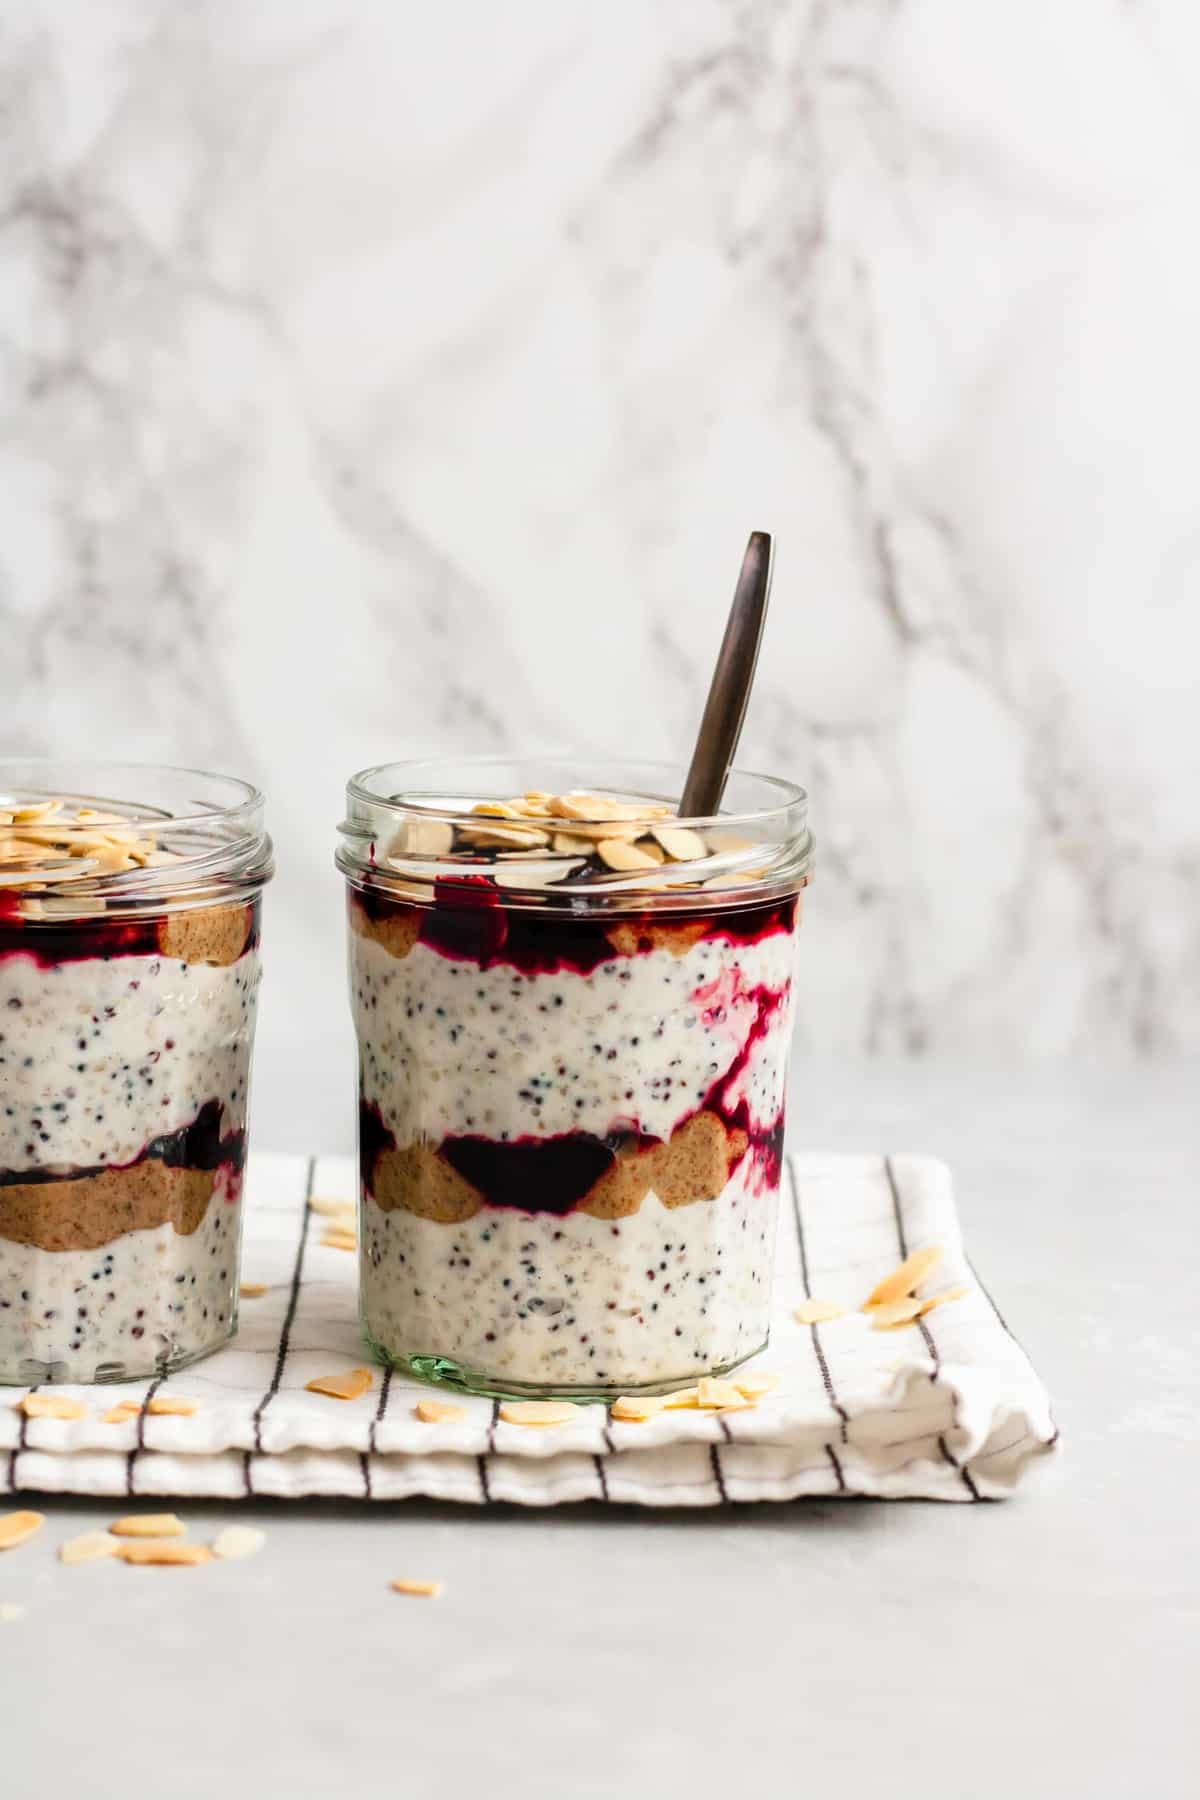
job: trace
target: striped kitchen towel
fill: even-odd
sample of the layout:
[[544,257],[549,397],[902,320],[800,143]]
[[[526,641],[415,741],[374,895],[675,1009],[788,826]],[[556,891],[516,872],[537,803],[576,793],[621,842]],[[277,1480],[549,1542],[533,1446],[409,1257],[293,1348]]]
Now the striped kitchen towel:
[[[413,1408],[431,1389],[381,1369],[361,1399],[341,1401],[307,1391],[308,1380],[364,1363],[356,1322],[355,1257],[323,1243],[325,1220],[309,1205],[314,1196],[352,1197],[352,1159],[251,1155],[243,1277],[267,1292],[242,1302],[240,1334],[230,1346],[166,1381],[62,1390],[87,1406],[82,1420],[26,1419],[19,1390],[0,1391],[0,1490],[157,1497],[336,1496],[383,1500],[420,1496],[467,1502],[547,1505],[586,1499],[659,1506],[855,1495],[972,1501],[1009,1495],[1026,1469],[1055,1446],[1057,1434],[1044,1387],[965,1257],[946,1165],[919,1156],[797,1154],[787,1159],[770,1349],[749,1366],[778,1375],[778,1386],[751,1411],[724,1413],[674,1409],[641,1424],[616,1422],[602,1404],[582,1406],[568,1425],[531,1430],[503,1422],[491,1401],[466,1397],[464,1420],[422,1424]],[[899,1331],[876,1331],[860,1308],[869,1290],[909,1252],[932,1242],[945,1249],[935,1286],[965,1285],[967,1294]],[[120,1399],[141,1400],[164,1391],[196,1401],[193,1417],[141,1413],[123,1424],[102,1418]],[[795,1316],[806,1297],[843,1306],[843,1315],[823,1323],[801,1324]]]

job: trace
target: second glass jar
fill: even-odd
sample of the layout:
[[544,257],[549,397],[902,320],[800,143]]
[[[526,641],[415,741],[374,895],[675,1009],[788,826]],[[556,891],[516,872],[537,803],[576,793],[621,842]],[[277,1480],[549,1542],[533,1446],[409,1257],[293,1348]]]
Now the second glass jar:
[[668,766],[470,758],[453,764],[393,764],[353,777],[338,862],[348,879],[350,984],[359,1050],[361,1309],[365,1337],[378,1357],[427,1378],[483,1393],[604,1397],[663,1388],[731,1368],[763,1347],[768,1332],[799,905],[811,855],[804,793],[780,781],[734,774],[720,819],[679,821],[670,812],[685,772]]

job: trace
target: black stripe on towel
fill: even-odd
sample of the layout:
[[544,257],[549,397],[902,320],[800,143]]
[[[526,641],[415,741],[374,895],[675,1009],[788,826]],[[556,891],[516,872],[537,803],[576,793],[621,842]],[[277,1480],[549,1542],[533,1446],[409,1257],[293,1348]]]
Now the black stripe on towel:
[[[892,1158],[888,1155],[883,1161],[891,1195],[901,1261],[908,1256],[907,1236],[904,1223],[902,1200]],[[959,1475],[974,1501],[979,1501],[982,1497],[968,1468],[958,1462],[950,1450],[943,1437],[939,1437],[938,1443],[941,1456]],[[941,1365],[940,1352],[924,1318],[917,1318],[917,1323],[934,1364],[932,1381],[936,1382],[940,1374]]]
[[[298,1306],[308,1231],[311,1215],[311,1203],[316,1163],[316,1158],[309,1157],[307,1167],[299,1239],[296,1252],[287,1306],[281,1328],[272,1375],[268,1386],[253,1415],[254,1453],[262,1454],[262,1421],[267,1409],[279,1391],[290,1345],[290,1336]],[[243,1460],[244,1483],[248,1495],[255,1493],[252,1475],[251,1452],[246,1451]]]
[[[825,1392],[831,1408],[838,1417],[841,1442],[845,1445],[848,1441],[848,1415],[837,1398],[830,1370],[820,1337],[818,1326],[814,1323],[810,1327],[813,1347]],[[799,1184],[790,1157],[787,1161],[787,1172],[800,1255],[802,1281],[806,1300],[812,1298],[807,1258],[807,1251]],[[836,1464],[841,1482],[841,1471],[834,1458]]]
[[135,1447],[127,1454],[125,1490],[128,1497],[135,1497],[135,1466],[145,1448],[145,1424],[149,1403],[166,1380],[166,1375],[160,1375],[151,1382],[141,1402],[138,1414]]
[[373,1499],[372,1478],[370,1459],[375,1454],[377,1429],[386,1412],[390,1394],[390,1389],[393,1371],[391,1365],[384,1367],[378,1403],[369,1430],[367,1451],[360,1456],[360,1462],[363,1480],[364,1498],[369,1500]]

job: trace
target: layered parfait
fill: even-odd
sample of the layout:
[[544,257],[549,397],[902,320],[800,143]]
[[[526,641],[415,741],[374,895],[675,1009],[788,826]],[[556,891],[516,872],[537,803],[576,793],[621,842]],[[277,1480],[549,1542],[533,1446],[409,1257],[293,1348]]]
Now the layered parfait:
[[670,792],[670,772],[644,771],[644,786],[532,787],[483,799],[432,793],[380,800],[406,774],[401,768],[355,779],[341,859],[349,884],[350,978],[360,1062],[361,1301],[365,1336],[379,1356],[477,1391],[602,1395],[661,1386],[731,1368],[767,1340],[799,905],[808,856],[802,794],[781,784],[734,778],[758,804],[749,818],[681,822],[653,782]]
[[[271,866],[258,796],[240,784],[164,771],[75,771],[71,790],[46,793],[50,771],[24,769],[21,783],[0,765],[0,1380],[17,1383],[131,1378],[178,1367],[222,1343],[235,1329],[249,1069],[259,978],[259,896]],[[101,800],[115,790],[138,798]]]

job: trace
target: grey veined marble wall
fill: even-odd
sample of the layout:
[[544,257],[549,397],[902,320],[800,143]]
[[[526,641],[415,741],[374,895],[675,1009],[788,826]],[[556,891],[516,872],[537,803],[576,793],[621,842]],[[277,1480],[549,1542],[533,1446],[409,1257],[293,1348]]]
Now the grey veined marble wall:
[[1197,831],[1198,524],[1200,11],[1192,5],[1040,0],[689,0],[355,5],[349,0],[62,0],[4,7],[0,22],[0,738],[5,749],[82,749],[211,764],[256,777],[269,793],[281,864],[269,919],[268,1042],[303,1045],[310,1083],[345,1056],[340,902],[330,854],[345,773],[369,761],[445,748],[525,745],[683,753],[696,719],[747,529],[778,534],[775,610],[743,760],[810,785],[821,853],[809,914],[800,1033],[812,1051],[1070,1057],[1200,1045],[1200,843]]

